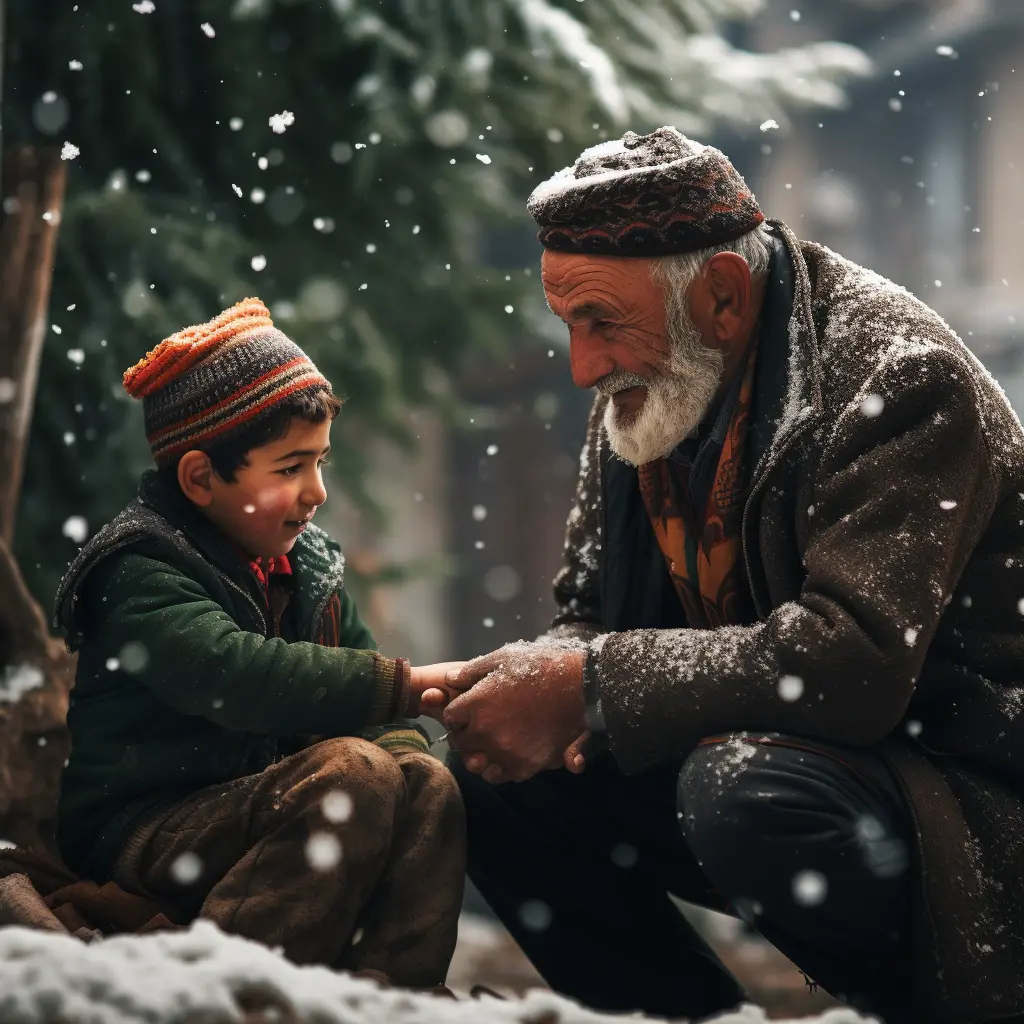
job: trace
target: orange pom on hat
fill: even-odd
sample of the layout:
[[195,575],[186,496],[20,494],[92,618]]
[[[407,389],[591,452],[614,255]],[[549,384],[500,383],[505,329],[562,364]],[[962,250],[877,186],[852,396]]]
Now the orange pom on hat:
[[214,439],[218,441],[256,421],[289,397],[304,392],[330,391],[330,385],[302,350],[274,325],[267,307],[257,298],[248,298],[227,309],[207,323],[187,328],[164,340],[124,374],[123,385],[132,398],[142,399],[147,436],[157,465],[173,464],[184,452]]

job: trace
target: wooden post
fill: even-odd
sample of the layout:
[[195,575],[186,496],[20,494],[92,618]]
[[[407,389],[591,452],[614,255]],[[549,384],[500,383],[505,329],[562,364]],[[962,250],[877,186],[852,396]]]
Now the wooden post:
[[3,215],[0,224],[0,537],[10,545],[13,539],[16,513],[37,380],[39,361],[45,335],[56,239],[67,178],[67,165],[56,150],[39,150],[22,145],[5,155],[3,170]]

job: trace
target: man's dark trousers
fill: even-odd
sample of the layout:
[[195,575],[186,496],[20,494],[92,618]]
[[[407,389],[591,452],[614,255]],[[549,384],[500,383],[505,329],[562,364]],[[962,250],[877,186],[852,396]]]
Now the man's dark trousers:
[[493,786],[467,771],[456,756],[450,761],[467,805],[469,876],[548,983],[555,989],[595,1008],[697,1019],[733,1007],[745,998],[741,987],[668,899],[669,891],[685,901],[742,916],[827,991],[894,1024],[909,1021],[910,822],[901,793],[881,761],[868,751],[848,751],[788,737],[755,743],[730,735],[702,745],[681,765],[666,765],[635,777],[624,777],[608,754],[597,757],[578,777],[563,770],[542,773],[526,783]]

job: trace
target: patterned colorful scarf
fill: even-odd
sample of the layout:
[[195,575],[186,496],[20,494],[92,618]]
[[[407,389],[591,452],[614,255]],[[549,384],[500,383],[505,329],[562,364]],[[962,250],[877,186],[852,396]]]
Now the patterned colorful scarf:
[[714,480],[703,509],[698,508],[691,493],[689,473],[664,458],[639,467],[640,488],[650,519],[691,629],[750,623],[754,618],[742,560],[740,535],[745,486],[743,454],[748,427],[756,361],[756,339],[755,335],[718,459]]

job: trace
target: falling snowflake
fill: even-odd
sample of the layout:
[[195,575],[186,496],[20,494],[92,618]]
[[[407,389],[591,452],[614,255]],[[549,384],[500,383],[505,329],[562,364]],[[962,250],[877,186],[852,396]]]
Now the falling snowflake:
[[126,672],[133,674],[141,673],[149,663],[149,652],[145,645],[138,641],[128,641],[119,652],[119,658],[121,665]]
[[337,866],[341,859],[342,853],[340,841],[333,835],[326,832],[314,832],[306,843],[305,852],[307,861],[314,870],[321,871],[327,871]]
[[919,634],[919,630],[912,628],[906,628],[904,635],[904,640],[907,646],[912,647],[915,645]]
[[295,120],[294,113],[286,110],[278,114],[271,115],[268,121],[272,131],[276,134],[283,134],[287,128],[293,124]]
[[487,516],[487,510],[485,506],[478,504],[473,506],[471,515],[474,521],[481,522],[485,520]]
[[491,156],[484,154],[476,154],[476,159],[485,165],[489,165],[491,162]]
[[79,348],[75,348],[67,350],[67,357],[69,360],[77,365],[81,365],[84,361],[85,357],[85,353],[83,349]]
[[120,667],[120,662],[118,658],[114,657],[106,658],[105,666],[108,671],[113,672],[118,671]]
[[214,29],[209,22],[203,22],[200,27],[204,34],[209,38],[214,38],[216,34]]
[[243,196],[243,191],[238,185],[233,183],[231,187],[237,196],[240,198]]
[[77,60],[70,60],[68,66],[70,71],[79,71],[83,70],[83,65],[81,61]]
[[514,311],[514,306],[510,304],[504,305],[504,311],[508,314],[512,314]]
[[489,444],[486,450],[486,454],[489,456],[493,456],[498,454],[499,449],[498,445],[494,444]]
[[251,266],[254,271],[259,272],[266,268],[267,260],[264,255],[256,255],[251,260]]
[[769,119],[760,124],[760,129],[763,133],[773,129],[778,129],[779,125],[775,119]]
[[83,544],[88,535],[88,524],[84,517],[80,516],[71,516],[64,523],[62,529],[63,536],[67,537],[77,544]]
[[880,395],[872,393],[866,396],[860,404],[860,411],[863,416],[867,418],[875,418],[879,416],[883,410],[884,406],[884,399]]
[[266,195],[265,190],[255,186],[250,193],[250,200],[255,204],[261,204],[265,201]]
[[133,10],[141,14],[149,14],[154,12],[156,8],[153,0],[140,0],[140,2],[132,4]]
[[61,159],[65,161],[75,160],[80,154],[80,148],[68,141],[65,141],[61,151]]
[[941,500],[940,503],[940,507],[944,510],[951,510],[957,507],[957,502],[953,500]]
[[797,700],[803,695],[804,685],[802,678],[795,675],[787,674],[780,677],[778,685],[778,690],[780,698],[784,701],[789,702],[793,702]]
[[522,904],[519,911],[519,919],[527,930],[534,932],[541,932],[549,928],[553,915],[549,905],[538,899],[531,899]]
[[174,881],[183,886],[194,884],[201,876],[203,864],[201,858],[193,852],[187,851],[178,856],[170,865],[170,874]]
[[935,51],[939,56],[948,57],[955,60],[959,55],[957,51],[951,46],[947,44],[943,44],[936,47]]
[[232,131],[238,131],[244,126],[244,121],[241,117],[235,116],[230,119],[229,126]]
[[802,906],[809,907],[820,905],[824,900],[827,894],[827,880],[824,875],[819,872],[811,870],[804,870],[795,875],[793,881],[793,896],[796,902]]
[[639,855],[637,848],[629,843],[619,843],[612,851],[610,857],[611,861],[617,866],[623,868],[631,868],[637,863]]
[[914,738],[920,735],[923,729],[922,723],[920,721],[911,719],[906,722],[906,731],[908,735]]
[[325,818],[331,823],[342,823],[350,820],[353,810],[353,801],[349,794],[343,790],[338,789],[329,793],[323,798],[322,807]]

